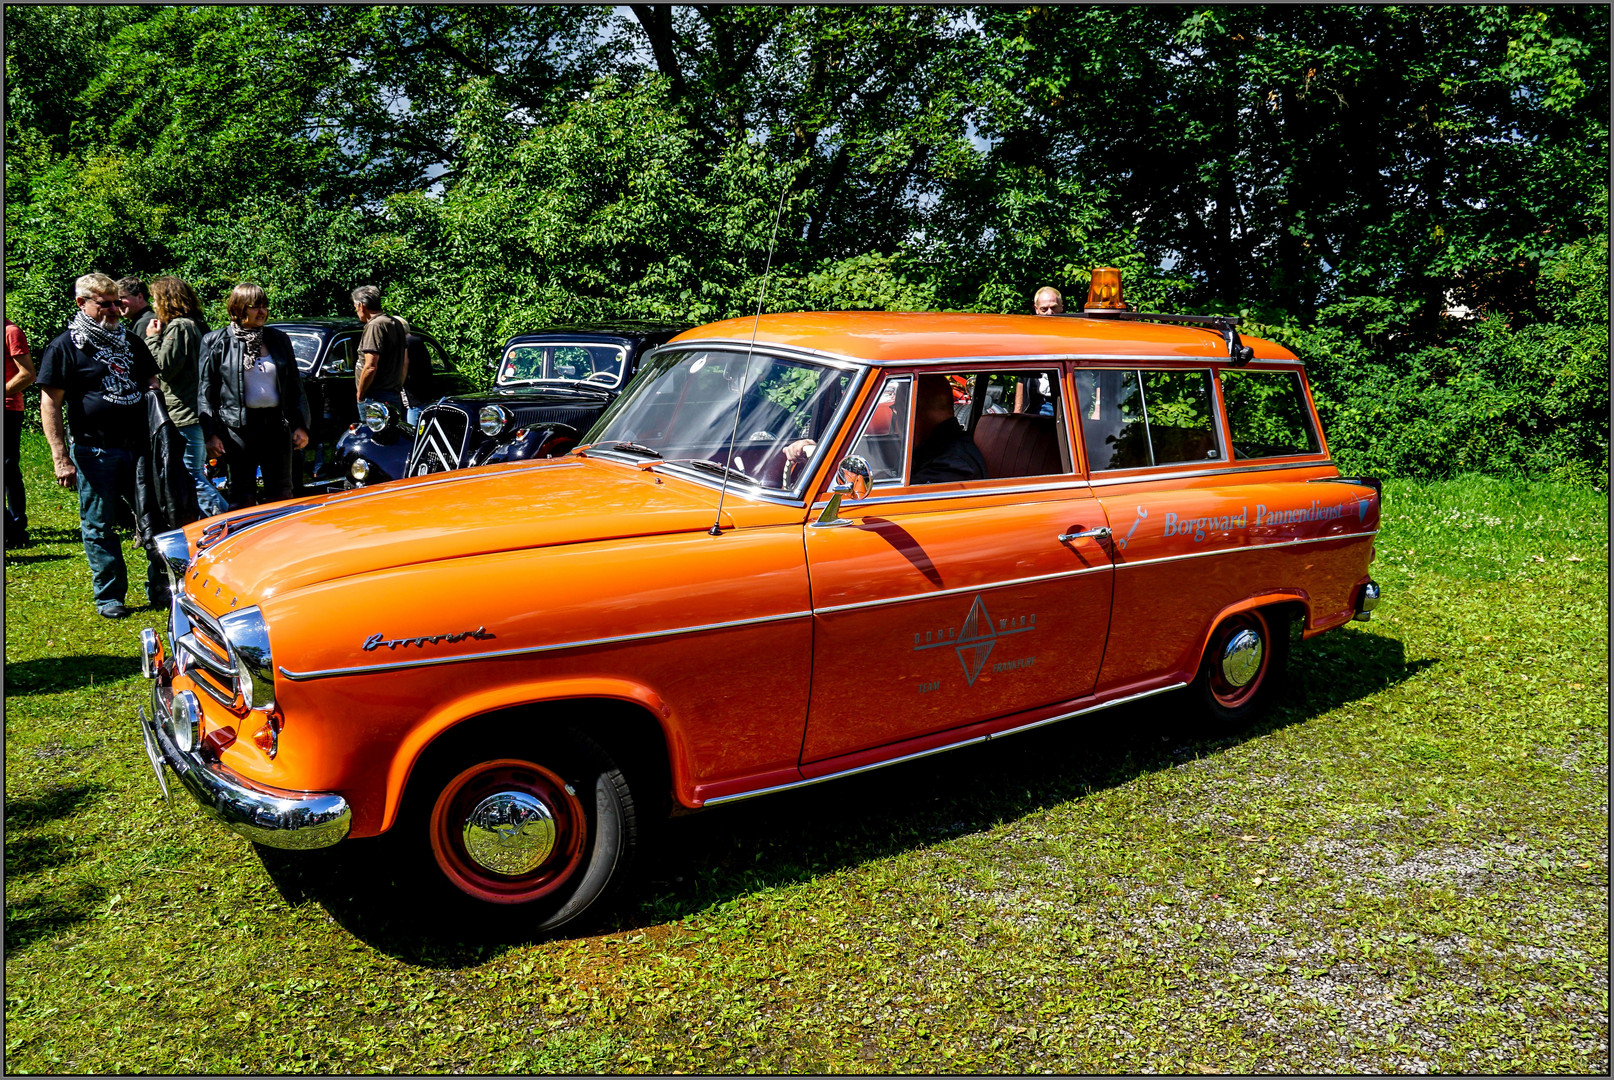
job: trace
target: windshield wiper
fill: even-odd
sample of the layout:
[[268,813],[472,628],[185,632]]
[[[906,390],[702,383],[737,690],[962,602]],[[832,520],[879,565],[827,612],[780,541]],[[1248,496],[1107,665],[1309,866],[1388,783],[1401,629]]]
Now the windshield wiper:
[[742,482],[753,484],[758,483],[754,478],[735,468],[704,458],[691,458],[672,459],[668,464],[679,464],[692,466],[722,475],[730,476]]
[[659,451],[644,445],[632,442],[619,442],[605,444],[607,449],[659,459],[663,456]]

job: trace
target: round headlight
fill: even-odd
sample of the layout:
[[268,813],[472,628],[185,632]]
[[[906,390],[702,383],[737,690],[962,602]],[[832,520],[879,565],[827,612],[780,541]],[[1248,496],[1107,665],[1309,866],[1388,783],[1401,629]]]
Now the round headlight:
[[369,402],[364,405],[362,418],[365,425],[373,432],[378,433],[384,430],[391,421],[390,410],[385,402]]
[[369,464],[366,459],[359,457],[354,460],[350,467],[350,476],[356,480],[363,480],[367,477],[369,470]]
[[164,719],[164,728],[170,739],[182,753],[191,753],[200,741],[201,710],[194,694],[188,690],[182,690],[174,695],[170,710]]
[[511,421],[511,415],[504,407],[497,405],[488,405],[481,408],[479,415],[479,427],[482,433],[490,437],[496,437],[502,433]]

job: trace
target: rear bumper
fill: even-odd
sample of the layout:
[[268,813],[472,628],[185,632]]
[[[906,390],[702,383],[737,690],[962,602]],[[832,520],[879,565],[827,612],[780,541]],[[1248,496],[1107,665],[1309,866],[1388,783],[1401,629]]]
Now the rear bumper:
[[166,721],[171,712],[174,695],[167,673],[160,666],[155,673],[149,718],[143,708],[137,714],[145,749],[164,795],[172,801],[164,771],[169,770],[205,811],[236,833],[269,847],[306,850],[332,846],[347,836],[351,825],[352,812],[346,800],[334,793],[290,791],[271,788],[239,776],[214,759],[204,747],[188,752],[179,749],[168,734]]

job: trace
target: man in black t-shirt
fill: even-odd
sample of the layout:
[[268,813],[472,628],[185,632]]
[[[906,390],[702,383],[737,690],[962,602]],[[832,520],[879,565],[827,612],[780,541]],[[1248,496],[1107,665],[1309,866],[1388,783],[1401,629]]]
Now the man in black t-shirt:
[[[156,382],[157,365],[144,344],[119,325],[118,285],[106,275],[92,273],[76,279],[75,300],[79,310],[66,330],[44,349],[36,382],[42,391],[41,416],[59,486],[78,489],[82,540],[91,570],[97,612],[108,619],[126,616],[127,573],[116,525],[120,503],[134,503],[135,461],[149,439],[142,393]],[[148,551],[146,595],[152,606],[166,607],[169,603],[165,571]]]

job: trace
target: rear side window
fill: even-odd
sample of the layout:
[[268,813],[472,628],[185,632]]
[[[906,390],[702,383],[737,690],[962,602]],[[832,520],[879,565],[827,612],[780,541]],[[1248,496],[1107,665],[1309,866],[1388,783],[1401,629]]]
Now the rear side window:
[[1223,459],[1218,436],[1210,371],[1084,370],[1074,373],[1084,437],[1091,470],[1098,471],[1146,467]]
[[1227,409],[1235,459],[1242,459],[1300,455],[1321,452],[1310,408],[1307,404],[1298,372],[1223,371],[1222,388]]

